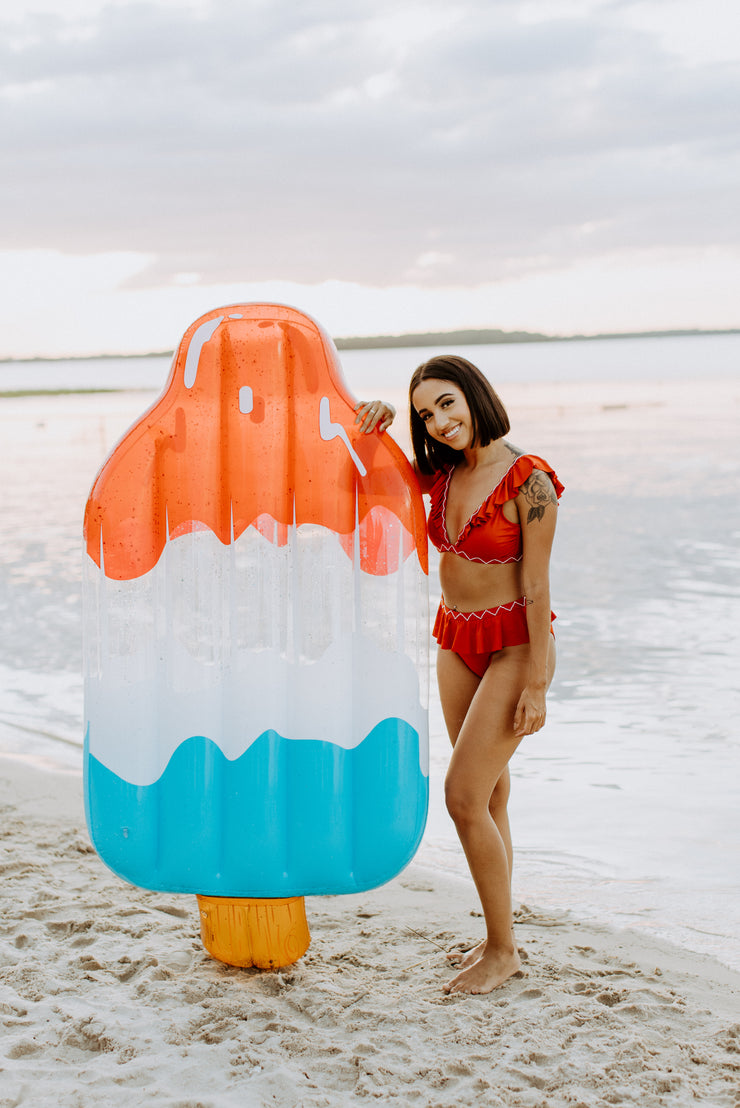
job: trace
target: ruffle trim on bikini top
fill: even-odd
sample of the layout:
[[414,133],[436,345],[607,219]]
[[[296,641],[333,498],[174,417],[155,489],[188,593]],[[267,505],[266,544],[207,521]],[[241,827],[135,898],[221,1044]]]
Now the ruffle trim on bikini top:
[[427,529],[434,543],[437,535],[441,541],[439,549],[446,547],[453,550],[462,545],[473,528],[488,521],[499,512],[503,504],[517,496],[521,487],[529,478],[536,468],[550,475],[558,499],[563,494],[564,487],[554,471],[544,459],[532,454],[524,454],[517,457],[502,478],[464,525],[457,539],[453,543],[447,534],[445,518],[447,496],[446,488],[455,467],[451,465],[445,466],[438,474],[430,491],[431,504]]

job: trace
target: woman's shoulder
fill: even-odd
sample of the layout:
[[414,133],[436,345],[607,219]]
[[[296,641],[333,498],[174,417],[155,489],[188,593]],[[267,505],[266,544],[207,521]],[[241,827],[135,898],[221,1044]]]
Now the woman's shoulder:
[[501,501],[511,499],[518,495],[521,489],[532,477],[533,473],[540,472],[547,474],[551,481],[558,499],[562,494],[564,487],[551,465],[542,457],[534,453],[521,451],[507,442],[507,446],[515,455],[509,469],[495,491]]

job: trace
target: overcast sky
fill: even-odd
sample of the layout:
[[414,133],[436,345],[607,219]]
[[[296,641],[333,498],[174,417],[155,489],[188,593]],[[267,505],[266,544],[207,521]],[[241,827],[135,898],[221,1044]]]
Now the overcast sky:
[[143,0],[17,0],[0,19],[0,109],[2,115],[0,356],[168,348],[202,311],[239,299],[284,299],[315,314],[335,335],[482,326],[570,333],[684,326],[739,326],[740,6],[723,0],[384,0]]

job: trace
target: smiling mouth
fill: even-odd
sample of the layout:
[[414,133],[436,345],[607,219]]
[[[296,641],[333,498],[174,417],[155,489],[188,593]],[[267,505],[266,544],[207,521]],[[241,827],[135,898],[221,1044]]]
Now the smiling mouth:
[[449,439],[455,437],[461,428],[461,424],[458,424],[450,430],[442,434],[445,439]]

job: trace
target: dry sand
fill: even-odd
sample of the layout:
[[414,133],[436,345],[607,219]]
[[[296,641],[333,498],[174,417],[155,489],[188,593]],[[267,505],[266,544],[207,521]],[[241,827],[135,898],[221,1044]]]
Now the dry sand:
[[142,891],[125,885],[105,868],[90,847],[83,819],[80,778],[2,757],[0,791],[3,891],[0,942],[0,1010],[3,1028],[0,1068],[0,1105],[64,1108],[153,1105],[187,1108],[262,1106],[321,1108],[368,1102],[406,1106],[526,1106],[685,1105],[740,1105],[740,976],[715,962],[642,936],[518,907],[517,931],[525,971],[488,997],[446,997],[441,990],[450,973],[443,950],[480,937],[481,924],[472,887],[412,865],[385,888],[359,895],[310,899],[306,905],[314,939],[307,955],[295,966],[278,973],[230,969],[210,959],[200,944],[195,898]]

